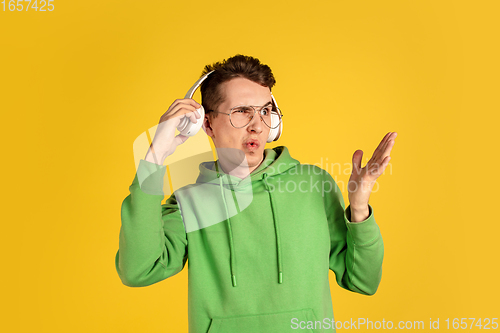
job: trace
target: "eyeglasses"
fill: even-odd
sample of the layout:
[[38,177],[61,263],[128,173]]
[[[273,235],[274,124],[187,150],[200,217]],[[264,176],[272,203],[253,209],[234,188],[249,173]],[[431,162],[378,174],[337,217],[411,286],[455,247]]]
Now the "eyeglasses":
[[206,112],[214,112],[229,115],[230,122],[234,128],[242,128],[248,125],[252,120],[258,108],[259,110],[259,114],[265,125],[270,128],[273,129],[277,128],[280,124],[282,120],[283,115],[281,113],[280,109],[276,108],[272,105],[266,105],[261,107],[257,106],[243,105],[241,106],[236,106],[231,109],[230,113],[226,113],[218,111],[213,110],[209,110]]

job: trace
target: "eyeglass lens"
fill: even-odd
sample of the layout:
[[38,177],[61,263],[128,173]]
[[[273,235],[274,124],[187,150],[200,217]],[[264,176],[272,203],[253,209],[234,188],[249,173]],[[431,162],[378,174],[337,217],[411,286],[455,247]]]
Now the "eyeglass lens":
[[[233,126],[238,128],[243,127],[249,124],[253,118],[256,112],[255,108],[251,106],[237,106],[232,109],[230,115],[230,119]],[[275,128],[280,125],[281,120],[281,116],[279,111],[273,110],[273,106],[269,105],[264,107],[260,109],[260,115],[266,125],[271,128]],[[272,122],[272,113],[275,117],[273,118],[277,119],[276,123]]]

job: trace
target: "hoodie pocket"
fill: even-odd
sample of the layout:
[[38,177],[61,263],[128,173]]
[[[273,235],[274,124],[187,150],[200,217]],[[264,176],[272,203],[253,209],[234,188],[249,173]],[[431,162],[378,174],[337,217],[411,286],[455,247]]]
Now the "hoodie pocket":
[[307,328],[308,325],[314,327],[316,318],[312,309],[308,308],[291,311],[265,314],[228,317],[216,317],[212,318],[208,333],[232,333],[236,332],[241,333],[274,333],[297,332],[312,333],[320,332],[320,326],[316,329]]

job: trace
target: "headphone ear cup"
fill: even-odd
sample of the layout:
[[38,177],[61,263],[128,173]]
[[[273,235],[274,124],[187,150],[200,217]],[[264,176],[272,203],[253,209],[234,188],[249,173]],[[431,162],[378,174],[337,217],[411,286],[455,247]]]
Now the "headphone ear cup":
[[[281,121],[280,125],[275,128],[271,128],[269,134],[267,141],[267,143],[269,143],[278,140],[281,135],[282,127],[282,123]],[[272,114],[271,117],[271,127],[277,126],[276,125],[278,122],[279,124],[279,116],[274,114]]]
[[204,110],[203,106],[202,106],[197,110],[201,117],[199,119],[198,118],[196,123],[191,122],[190,119],[184,116],[184,117],[179,124],[177,128],[179,131],[181,135],[188,136],[194,136],[199,131],[202,126],[204,122],[205,113]]
[[[201,117],[197,121],[196,123],[192,123],[188,118],[184,117],[179,124],[177,128],[182,135],[187,136],[193,136],[203,127],[206,133],[206,130],[204,126],[205,111],[202,105],[197,111],[198,111]],[[192,98],[195,92],[201,84],[210,74],[215,71],[211,71],[203,76],[195,82],[193,86],[189,89],[184,98]]]

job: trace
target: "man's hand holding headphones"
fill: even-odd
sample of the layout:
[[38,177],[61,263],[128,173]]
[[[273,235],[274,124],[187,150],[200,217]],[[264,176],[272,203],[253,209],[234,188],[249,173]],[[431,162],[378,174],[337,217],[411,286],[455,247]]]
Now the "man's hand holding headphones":
[[181,134],[175,136],[175,132],[181,121],[186,117],[193,123],[197,123],[197,120],[201,118],[200,112],[196,110],[201,109],[201,105],[191,98],[176,99],[165,113],[161,117],[152,142],[146,155],[145,160],[159,165],[163,165],[163,163],[168,156],[172,155],[175,150],[178,146],[186,141],[188,137]]

